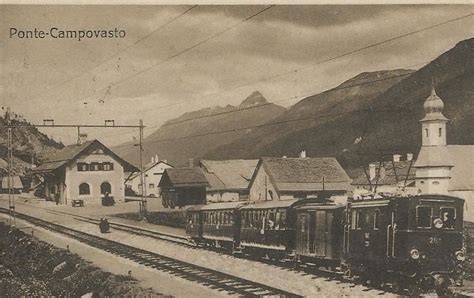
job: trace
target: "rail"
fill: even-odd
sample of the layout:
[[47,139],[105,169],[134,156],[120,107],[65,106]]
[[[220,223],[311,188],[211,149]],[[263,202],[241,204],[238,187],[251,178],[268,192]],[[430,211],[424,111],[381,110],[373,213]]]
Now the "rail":
[[[247,297],[278,296],[281,297],[303,297],[296,294],[266,285],[225,273],[186,262],[127,245],[122,243],[103,238],[47,221],[21,213],[16,212],[16,216],[20,219],[27,221],[35,225],[48,230],[65,235],[88,245],[133,261],[160,271],[166,272],[190,281],[205,285],[213,289],[217,289],[225,291],[230,294],[235,294]],[[0,213],[9,214],[9,210],[5,208],[0,208]]]

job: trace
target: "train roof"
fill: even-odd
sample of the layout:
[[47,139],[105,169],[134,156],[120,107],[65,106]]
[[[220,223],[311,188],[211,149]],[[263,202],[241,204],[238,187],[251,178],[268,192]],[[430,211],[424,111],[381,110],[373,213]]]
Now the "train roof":
[[202,206],[198,209],[202,211],[215,210],[236,209],[237,209],[244,205],[248,203],[247,201],[238,201],[236,202],[225,202],[215,203],[204,205],[200,205]]
[[295,209],[300,210],[321,210],[334,209],[345,208],[345,204],[337,203],[323,202],[321,203],[313,203],[303,204],[295,207]]
[[359,198],[351,198],[349,201],[353,204],[366,204],[370,202],[377,202],[379,203],[386,202],[387,204],[392,201],[399,200],[417,199],[426,200],[430,199],[433,200],[444,200],[442,201],[451,200],[465,201],[462,198],[450,195],[436,194],[399,194],[383,193],[379,193],[381,194],[372,195]]
[[313,198],[309,199],[299,199],[281,200],[277,200],[258,202],[252,204],[248,204],[240,209],[261,209],[282,208],[287,208],[296,206],[304,204],[315,203],[324,203],[331,202],[331,201],[327,199],[316,198]]

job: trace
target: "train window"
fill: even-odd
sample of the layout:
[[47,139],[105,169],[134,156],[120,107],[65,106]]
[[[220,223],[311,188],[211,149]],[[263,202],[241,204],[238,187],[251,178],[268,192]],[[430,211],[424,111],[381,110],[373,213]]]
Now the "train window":
[[282,210],[281,212],[280,223],[280,227],[281,229],[285,229],[286,227],[286,210]]
[[431,228],[432,219],[432,215],[433,211],[431,207],[423,206],[417,206],[416,211],[416,217],[417,227],[420,228]]
[[281,215],[281,211],[279,210],[277,210],[275,214],[275,229],[279,230],[278,229],[280,228],[281,220],[280,221]]
[[374,230],[379,230],[381,227],[381,214],[380,210],[376,209],[374,212]]
[[370,214],[367,212],[363,215],[365,215],[364,218],[364,227],[370,227],[371,222],[370,218]]
[[270,211],[272,212],[269,212],[267,220],[268,228],[270,229],[274,229],[275,227],[275,211]]
[[361,219],[360,221],[361,212],[357,210],[353,210],[352,212],[352,216],[351,229],[353,230],[357,230],[361,229]]
[[441,208],[440,209],[440,216],[443,221],[443,224],[444,228],[449,229],[453,229],[454,227],[455,222],[456,218],[456,209],[452,207],[443,207]]

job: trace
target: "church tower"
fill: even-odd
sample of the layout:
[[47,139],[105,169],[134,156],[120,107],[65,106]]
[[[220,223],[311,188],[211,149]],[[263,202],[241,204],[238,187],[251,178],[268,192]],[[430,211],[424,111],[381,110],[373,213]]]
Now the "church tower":
[[454,164],[446,146],[446,125],[449,120],[443,114],[444,104],[440,97],[437,95],[433,86],[430,96],[426,99],[424,105],[425,117],[420,120],[422,128],[422,146],[416,162],[414,166],[416,169],[416,186],[423,193],[431,193],[444,194],[448,193],[449,181],[451,177],[450,171]]

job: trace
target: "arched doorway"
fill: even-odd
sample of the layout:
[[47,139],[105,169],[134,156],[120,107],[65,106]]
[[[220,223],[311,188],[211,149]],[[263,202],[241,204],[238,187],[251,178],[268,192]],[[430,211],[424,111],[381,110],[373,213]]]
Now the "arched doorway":
[[100,187],[101,191],[101,195],[102,194],[104,195],[106,193],[111,194],[111,184],[108,182],[103,182]]
[[85,183],[81,183],[79,186],[79,195],[89,195],[90,193],[90,188],[89,184]]

